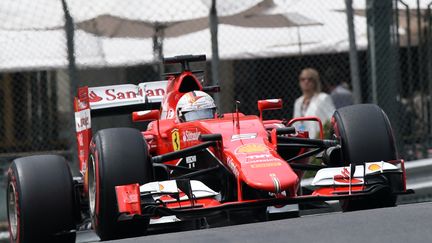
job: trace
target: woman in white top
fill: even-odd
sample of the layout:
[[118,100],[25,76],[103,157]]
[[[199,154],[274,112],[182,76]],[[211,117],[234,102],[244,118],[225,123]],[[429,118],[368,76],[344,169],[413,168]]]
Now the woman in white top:
[[[299,85],[303,95],[301,97],[297,98],[294,104],[294,117],[316,116],[320,118],[323,124],[330,122],[331,117],[335,111],[335,107],[331,98],[328,94],[321,92],[321,84],[318,71],[312,68],[306,68],[301,71],[299,78]],[[309,121],[305,122],[299,122],[293,125],[299,130],[309,131],[309,136],[312,138],[317,138],[319,131],[319,127],[317,122]]]

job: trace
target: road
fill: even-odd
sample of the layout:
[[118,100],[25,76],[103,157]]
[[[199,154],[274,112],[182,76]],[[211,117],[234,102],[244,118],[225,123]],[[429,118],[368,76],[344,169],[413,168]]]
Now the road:
[[[250,243],[275,242],[306,242],[357,243],[373,242],[382,243],[389,242],[393,243],[420,242],[432,242],[432,202],[401,205],[396,207],[346,213],[336,212],[304,216],[297,218],[239,225],[207,229],[169,233],[112,241],[108,242],[115,243],[156,242],[185,242],[189,243],[200,242],[224,242],[246,242]],[[78,242],[91,242],[96,239],[94,235],[88,232],[78,235]]]

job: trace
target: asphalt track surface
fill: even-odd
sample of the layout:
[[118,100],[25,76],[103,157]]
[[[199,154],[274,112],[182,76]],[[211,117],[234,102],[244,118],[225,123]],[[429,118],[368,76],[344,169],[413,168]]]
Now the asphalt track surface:
[[[254,242],[258,243],[269,242],[319,242],[368,243],[377,242],[381,243],[432,242],[432,202],[401,205],[395,207],[345,213],[337,212],[310,215],[296,218],[214,228],[152,235],[136,238],[123,239],[109,242],[118,243],[151,242],[185,242],[189,243],[198,242],[223,242]],[[95,237],[90,231],[78,234],[77,242],[94,242]]]

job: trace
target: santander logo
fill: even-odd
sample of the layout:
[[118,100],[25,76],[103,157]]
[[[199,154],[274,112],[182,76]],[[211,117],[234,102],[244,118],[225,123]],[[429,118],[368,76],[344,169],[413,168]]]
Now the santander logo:
[[[97,87],[90,91],[88,96],[91,103],[104,102],[111,102],[125,100],[133,100],[138,99],[144,97],[144,92],[141,88],[131,87],[125,87],[117,88],[112,86],[109,88],[105,88]],[[161,88],[151,89],[145,90],[145,97],[162,96],[165,94],[165,90]]]
[[[334,176],[334,181],[337,182],[341,183],[348,184],[350,183],[350,174],[349,170],[347,168],[343,168],[343,171],[342,169],[341,174],[337,175]],[[352,178],[351,181],[352,184],[358,183],[362,183],[362,180],[356,179],[357,178]]]
[[103,98],[99,96],[93,91],[92,90],[89,94],[89,101],[93,103],[95,103],[101,101]]

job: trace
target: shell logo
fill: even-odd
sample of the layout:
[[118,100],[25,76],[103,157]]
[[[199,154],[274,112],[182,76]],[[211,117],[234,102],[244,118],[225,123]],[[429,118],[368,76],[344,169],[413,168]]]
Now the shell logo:
[[262,144],[246,144],[241,146],[236,149],[236,153],[252,153],[267,152],[268,150],[267,146],[266,146]]
[[371,171],[376,171],[381,170],[381,166],[377,164],[372,164],[368,166],[368,169]]
[[162,191],[164,188],[165,187],[161,184],[159,184],[159,191]]

